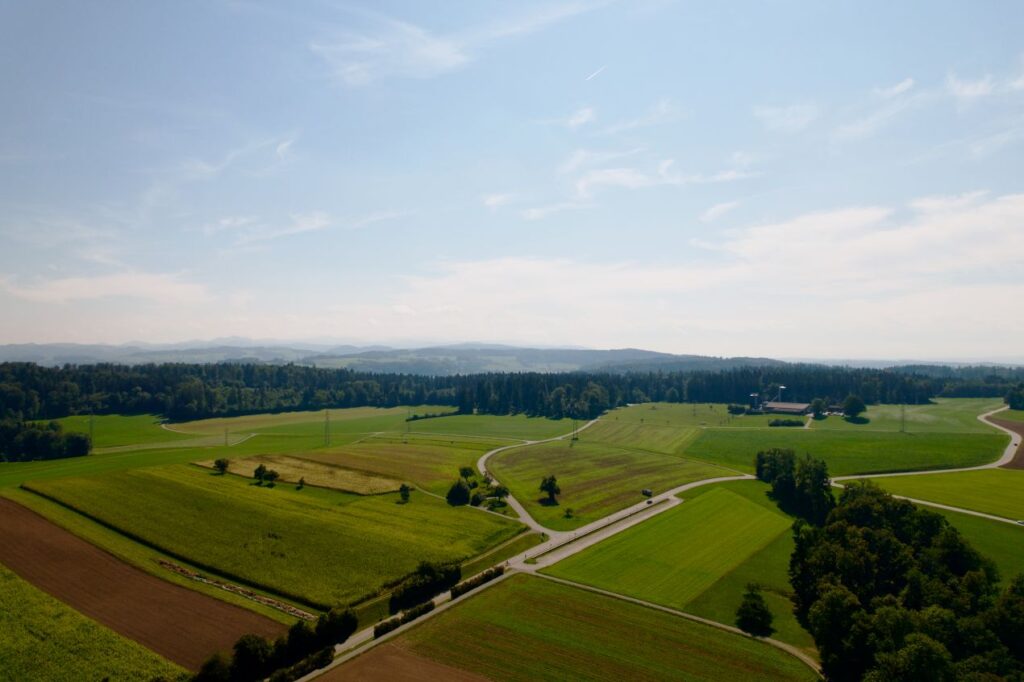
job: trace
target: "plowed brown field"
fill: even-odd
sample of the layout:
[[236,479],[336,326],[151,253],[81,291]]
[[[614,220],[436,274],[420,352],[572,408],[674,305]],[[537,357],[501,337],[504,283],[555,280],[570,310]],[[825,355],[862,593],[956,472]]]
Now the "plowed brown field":
[[197,670],[204,660],[215,652],[228,650],[241,635],[251,632],[272,638],[285,632],[285,626],[255,613],[160,579],[127,564],[81,539],[13,501],[0,497],[0,562],[32,584],[121,635],[136,641],[185,668]]

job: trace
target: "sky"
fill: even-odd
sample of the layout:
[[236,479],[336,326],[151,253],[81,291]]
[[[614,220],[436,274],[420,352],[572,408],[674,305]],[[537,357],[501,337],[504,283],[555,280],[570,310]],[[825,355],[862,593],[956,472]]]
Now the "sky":
[[227,337],[410,345],[475,341],[537,346],[633,347],[705,355],[992,360],[1024,357],[1024,5],[1010,2],[622,1],[273,2],[212,0],[155,3],[0,1],[0,343],[171,341]]

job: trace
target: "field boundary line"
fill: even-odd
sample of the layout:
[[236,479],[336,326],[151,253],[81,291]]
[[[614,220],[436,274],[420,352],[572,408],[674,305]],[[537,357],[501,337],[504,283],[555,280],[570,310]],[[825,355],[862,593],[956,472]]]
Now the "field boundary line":
[[821,677],[821,671],[817,662],[797,647],[771,638],[760,638],[752,636],[736,627],[729,625],[680,610],[576,582],[544,574],[537,573],[537,577],[568,586],[624,601],[686,619],[701,624],[738,635],[748,639],[765,643],[793,656],[810,668]]

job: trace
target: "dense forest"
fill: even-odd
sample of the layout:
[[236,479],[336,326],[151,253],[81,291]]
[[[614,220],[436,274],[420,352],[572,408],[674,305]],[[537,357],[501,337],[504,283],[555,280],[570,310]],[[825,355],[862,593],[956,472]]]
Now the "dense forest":
[[233,363],[124,365],[102,364],[51,368],[29,363],[0,363],[0,418],[35,420],[90,413],[158,413],[175,420],[290,410],[428,404],[454,406],[462,413],[525,414],[538,416],[590,418],[619,405],[648,401],[746,403],[751,392],[774,398],[784,385],[783,399],[805,401],[820,398],[837,402],[853,392],[869,403],[923,403],[934,397],[1005,397],[1024,377],[1024,369],[986,368],[930,368],[927,373],[911,369],[887,370],[799,364],[736,368],[714,371],[611,373],[599,372],[549,373],[495,373],[447,376],[369,373],[302,366]]

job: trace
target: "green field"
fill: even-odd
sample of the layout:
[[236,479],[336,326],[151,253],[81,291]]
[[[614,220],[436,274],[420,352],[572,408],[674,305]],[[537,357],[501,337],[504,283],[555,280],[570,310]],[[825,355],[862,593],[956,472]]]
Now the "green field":
[[75,415],[56,420],[68,432],[93,433],[93,447],[98,449],[138,444],[165,443],[187,440],[191,437],[162,428],[162,420],[154,415],[137,415],[133,416],[115,415]]
[[604,417],[597,423],[579,434],[580,441],[588,443],[601,443],[631,449],[646,450],[666,454],[675,454],[700,434],[699,428],[690,426],[673,426],[617,419],[617,411]]
[[993,416],[993,418],[1019,422],[1024,422],[1024,410],[1011,410],[1007,409],[1000,412]]
[[799,456],[808,453],[827,462],[831,475],[896,472],[924,469],[970,467],[997,460],[1008,442],[1008,436],[1001,434],[896,433],[867,431],[802,429],[705,429],[684,451],[687,456],[753,473],[753,459],[758,451],[770,448],[793,448]]
[[830,417],[812,422],[812,429],[897,432],[904,430],[909,433],[995,433],[994,429],[978,420],[976,416],[1000,407],[1002,400],[989,398],[973,399],[947,399],[938,398],[932,404],[920,405],[871,405],[862,416],[863,421],[851,422],[839,417]]
[[32,487],[161,550],[230,578],[262,586],[276,593],[321,606],[359,601],[412,571],[420,560],[447,561],[467,559],[514,536],[523,526],[492,514],[469,508],[450,508],[443,500],[417,494],[409,504],[398,504],[397,494],[366,497],[313,488],[296,491],[294,486],[258,487],[239,477],[214,475],[196,467],[180,466],[132,471],[100,477],[34,482]]
[[[488,461],[488,467],[499,481],[507,485],[532,516],[547,527],[558,530],[568,530],[577,528],[644,499],[640,491],[646,487],[657,493],[693,481],[733,473],[717,467],[669,455],[620,448],[587,441],[570,442],[560,441],[509,450],[498,454]],[[542,478],[554,474],[562,491],[558,505],[549,506],[539,488]],[[565,509],[573,509],[573,518],[565,518]]]
[[188,679],[185,671],[138,644],[121,637],[32,586],[0,564],[0,678],[22,682],[74,679],[84,680],[123,679],[151,680],[160,677],[167,679]]
[[999,569],[1002,582],[1006,584],[1015,576],[1024,572],[1024,527],[1009,524],[960,513],[936,509],[931,509],[946,518],[979,552],[993,561]]
[[653,426],[671,427],[675,428],[686,427],[758,428],[767,427],[770,421],[787,415],[729,415],[726,404],[718,403],[644,403],[614,410],[602,419],[628,421]]
[[878,485],[895,494],[949,505],[986,513],[1014,520],[1024,519],[1024,470],[998,468],[956,473],[890,477],[871,479]]
[[796,659],[761,642],[694,623],[678,617],[612,598],[529,576],[515,576],[411,630],[397,641],[416,653],[450,665],[472,671],[479,671],[496,680],[624,680],[628,679],[779,680],[814,680],[815,674]]
[[558,563],[543,571],[559,577],[676,608],[683,607],[789,528],[792,521],[780,512],[774,512],[724,488],[715,488]]

